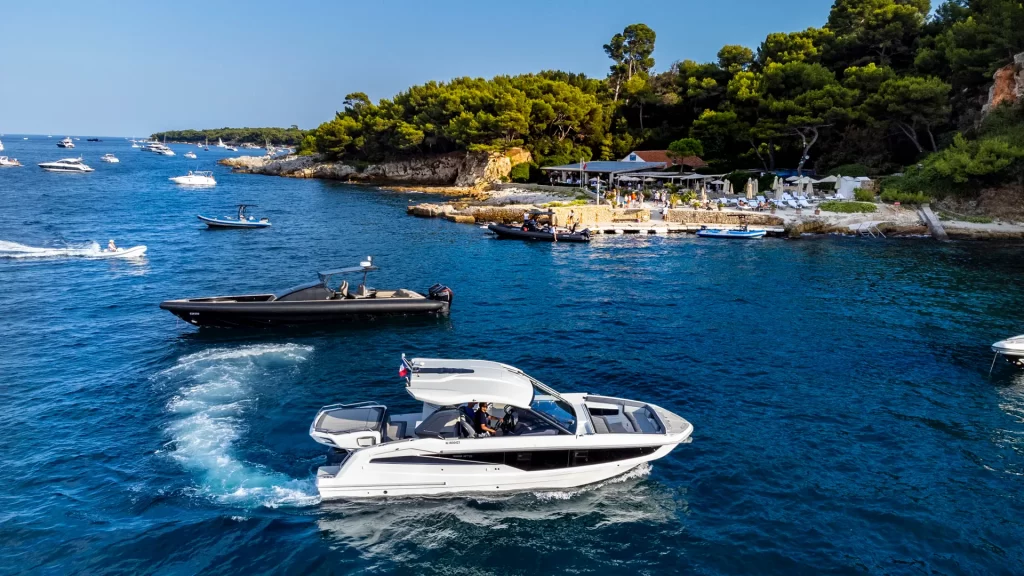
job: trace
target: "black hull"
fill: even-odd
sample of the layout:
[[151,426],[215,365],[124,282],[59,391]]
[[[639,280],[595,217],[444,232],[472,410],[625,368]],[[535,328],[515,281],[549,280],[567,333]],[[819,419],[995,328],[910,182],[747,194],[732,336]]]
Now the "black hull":
[[386,317],[440,315],[447,315],[449,311],[449,302],[426,299],[371,300],[337,300],[278,302],[219,302],[180,300],[165,301],[159,306],[189,323],[201,327],[237,328],[254,328],[340,324]]
[[590,235],[588,229],[577,233],[558,233],[556,238],[555,234],[550,232],[523,230],[521,227],[510,226],[501,224],[491,224],[487,228],[496,234],[499,239],[510,239],[555,242],[585,243],[590,241]]

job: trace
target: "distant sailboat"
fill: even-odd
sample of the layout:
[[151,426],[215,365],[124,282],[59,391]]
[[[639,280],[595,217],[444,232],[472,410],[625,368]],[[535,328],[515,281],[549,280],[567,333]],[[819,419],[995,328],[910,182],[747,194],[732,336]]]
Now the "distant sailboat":
[[0,141],[0,152],[4,151],[4,147],[2,141]]
[[227,147],[223,142],[221,138],[218,138],[218,142],[216,145],[216,147],[221,148],[225,148]]

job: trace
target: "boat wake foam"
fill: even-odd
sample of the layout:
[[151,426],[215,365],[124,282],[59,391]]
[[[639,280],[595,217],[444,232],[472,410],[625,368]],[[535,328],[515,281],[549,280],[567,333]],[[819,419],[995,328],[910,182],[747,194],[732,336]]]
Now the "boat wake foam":
[[101,255],[101,249],[99,244],[95,242],[89,242],[76,245],[72,244],[62,248],[34,247],[13,242],[0,240],[0,258],[12,258],[16,259],[33,258],[91,257]]
[[251,345],[232,348],[207,350],[181,357],[174,366],[157,374],[156,379],[181,385],[167,405],[167,410],[174,418],[166,428],[170,438],[168,456],[185,468],[198,474],[197,494],[226,504],[274,507],[311,505],[320,501],[312,480],[294,479],[260,465],[244,461],[233,454],[233,447],[245,432],[245,415],[257,401],[252,387],[258,379],[273,378],[275,373],[294,369],[313,351],[312,347],[293,344]]
[[652,466],[648,463],[643,463],[638,466],[621,475],[599,482],[568,491],[542,491],[534,492],[533,495],[540,500],[567,500],[575,497],[581,494],[601,489],[606,486],[612,485],[647,476],[652,472]]

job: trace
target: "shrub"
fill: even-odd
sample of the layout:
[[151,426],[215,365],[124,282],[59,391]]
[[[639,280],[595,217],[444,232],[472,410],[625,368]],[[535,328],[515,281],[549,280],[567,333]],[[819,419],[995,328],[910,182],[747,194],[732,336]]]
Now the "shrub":
[[869,167],[861,164],[846,164],[844,165],[836,166],[828,171],[828,175],[855,177],[868,176]]
[[864,202],[874,202],[874,194],[872,191],[858,188],[854,190],[854,196],[857,201]]
[[932,201],[930,197],[921,192],[903,192],[891,189],[884,190],[880,196],[882,202],[898,202],[902,204],[907,204],[918,205],[928,203]]
[[514,182],[528,182],[530,179],[531,168],[530,163],[524,162],[512,166],[509,175],[509,179]]
[[564,202],[553,202],[542,204],[541,208],[569,207],[574,206],[581,206],[589,204],[589,200],[585,199],[577,199],[572,201]]
[[839,201],[827,201],[818,206],[823,211],[842,213],[872,213],[876,211],[876,205],[872,203],[848,201],[843,202]]

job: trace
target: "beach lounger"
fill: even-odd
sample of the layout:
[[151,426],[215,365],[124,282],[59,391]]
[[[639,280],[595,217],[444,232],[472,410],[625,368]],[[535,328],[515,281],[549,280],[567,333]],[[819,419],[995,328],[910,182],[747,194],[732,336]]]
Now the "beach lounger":
[[798,199],[797,203],[798,203],[800,207],[805,208],[813,208],[813,207],[806,199],[802,197]]
[[788,206],[794,209],[800,209],[800,207],[796,202],[796,201],[792,199],[787,199],[786,202],[787,206]]

